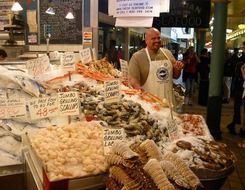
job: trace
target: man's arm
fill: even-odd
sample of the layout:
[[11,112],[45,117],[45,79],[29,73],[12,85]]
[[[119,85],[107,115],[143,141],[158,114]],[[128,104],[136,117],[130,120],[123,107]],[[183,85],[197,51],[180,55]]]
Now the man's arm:
[[135,55],[133,55],[130,60],[129,63],[129,69],[128,73],[129,83],[132,87],[136,89],[140,89],[141,88],[140,81],[140,73],[137,60],[135,57]]
[[169,58],[172,64],[173,68],[173,78],[175,79],[179,78],[179,77],[181,74],[181,70],[182,70],[184,65],[181,61],[177,61],[170,51],[166,49],[165,50],[165,51]]

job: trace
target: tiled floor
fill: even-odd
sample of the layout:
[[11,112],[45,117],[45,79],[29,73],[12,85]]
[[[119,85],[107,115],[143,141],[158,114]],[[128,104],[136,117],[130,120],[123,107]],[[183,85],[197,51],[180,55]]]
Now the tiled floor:
[[[226,143],[235,154],[237,158],[237,161],[235,165],[235,169],[233,173],[229,175],[224,184],[220,189],[221,190],[245,190],[245,148],[241,148],[237,146],[238,142],[245,138],[238,135],[233,135],[229,134],[227,129],[226,127],[228,123],[232,120],[233,110],[233,105],[231,101],[229,104],[223,104],[222,106],[221,119],[221,123],[220,125],[222,133],[222,142]],[[206,107],[197,105],[194,100],[194,104],[191,106],[184,105],[183,110],[183,112],[187,113],[200,114],[204,116],[205,119],[206,117]]]

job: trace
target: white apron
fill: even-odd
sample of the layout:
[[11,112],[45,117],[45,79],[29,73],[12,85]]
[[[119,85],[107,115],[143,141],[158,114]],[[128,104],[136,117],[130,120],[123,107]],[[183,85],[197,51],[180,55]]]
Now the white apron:
[[172,72],[173,68],[171,63],[168,57],[164,51],[160,48],[161,52],[166,56],[167,60],[151,61],[151,59],[147,48],[145,48],[146,53],[149,61],[149,72],[148,77],[145,83],[142,87],[144,90],[149,92],[157,96],[161,99],[165,98],[169,101],[171,105],[173,105],[172,92],[172,86],[173,88],[172,79]]

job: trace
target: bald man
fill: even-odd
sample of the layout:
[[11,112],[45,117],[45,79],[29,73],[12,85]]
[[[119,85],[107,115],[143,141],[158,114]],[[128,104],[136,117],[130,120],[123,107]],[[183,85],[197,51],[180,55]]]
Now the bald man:
[[180,76],[183,66],[183,62],[177,61],[169,50],[162,48],[160,48],[161,46],[160,32],[155,28],[151,28],[146,30],[145,43],[146,41],[146,48],[142,49],[135,53],[133,55],[129,63],[129,80],[132,87],[137,89],[141,88],[157,96],[162,99],[164,98],[168,100],[172,103],[172,83],[173,85],[172,79]]

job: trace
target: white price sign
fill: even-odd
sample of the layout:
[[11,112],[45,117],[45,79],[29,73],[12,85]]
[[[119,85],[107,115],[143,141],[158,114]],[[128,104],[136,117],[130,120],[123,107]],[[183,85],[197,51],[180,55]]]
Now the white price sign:
[[13,99],[8,99],[7,102],[7,106],[8,114],[9,118],[13,118],[22,117],[26,116],[26,103],[24,98],[15,98]]
[[36,59],[28,60],[26,63],[26,67],[28,71],[29,74],[35,77],[36,77],[45,73],[51,70],[49,58],[47,55],[45,55]]
[[90,48],[87,48],[82,50],[80,51],[79,51],[81,62],[84,64],[88,63],[92,61],[92,57],[91,53]]
[[104,129],[103,137],[104,141],[104,153],[105,155],[109,153],[113,144],[117,141],[123,141],[125,139],[125,135],[126,136],[123,128],[117,129],[109,128],[105,128],[107,129]]
[[12,99],[1,99],[0,102],[0,118],[2,119],[15,118],[22,117],[26,116],[26,108],[25,99],[23,98],[14,99],[16,98]]
[[115,10],[114,17],[159,17],[160,15],[160,0],[116,0],[115,6]]
[[120,59],[120,63],[122,75],[124,81],[128,81],[128,62],[124,60]]
[[75,60],[76,58],[75,53],[71,52],[64,52],[66,53],[62,54],[61,59],[61,64],[63,68],[64,69],[68,71],[74,71],[75,69]]
[[60,115],[79,115],[80,113],[80,103],[79,94],[76,92],[62,92],[58,93],[58,103],[59,111]]
[[118,80],[108,80],[110,81],[105,81],[104,85],[105,93],[105,102],[107,103],[118,102],[120,99],[120,81]]
[[50,61],[55,61],[60,60],[60,55],[62,54],[57,51],[53,51],[55,52],[50,52],[49,55]]
[[177,125],[175,120],[170,119],[170,120],[167,121],[167,128],[169,136],[172,141],[178,139],[178,130]]
[[39,98],[33,99],[28,102],[29,112],[30,110],[30,115],[31,119],[35,120],[38,119],[49,117],[57,116],[59,114],[58,109],[58,101],[57,96],[53,96],[51,97],[43,98]]

